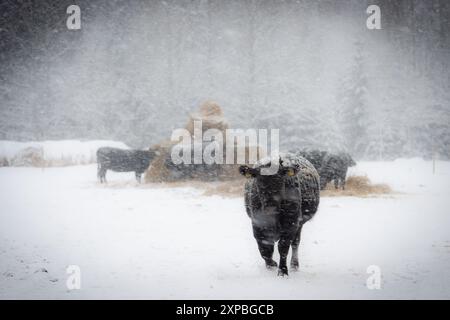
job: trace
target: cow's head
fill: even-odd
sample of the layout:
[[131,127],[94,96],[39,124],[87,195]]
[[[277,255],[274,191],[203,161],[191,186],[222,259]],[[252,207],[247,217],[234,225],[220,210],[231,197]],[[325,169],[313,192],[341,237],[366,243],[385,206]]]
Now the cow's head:
[[263,165],[257,165],[253,167],[246,165],[240,166],[239,170],[241,174],[250,179],[255,179],[259,195],[263,202],[264,207],[268,208],[271,207],[276,208],[282,199],[285,199],[291,195],[286,194],[285,184],[286,180],[297,175],[299,171],[299,166],[291,163],[285,164],[280,158],[279,163],[278,170],[275,174],[267,175],[262,169],[269,167],[271,163],[266,163]]
[[356,165],[356,163],[353,159],[350,154],[346,153],[345,156],[345,160],[348,167],[351,167]]
[[140,162],[142,171],[143,170],[146,170],[155,157],[159,155],[159,151],[153,150],[138,150],[136,153],[136,155]]

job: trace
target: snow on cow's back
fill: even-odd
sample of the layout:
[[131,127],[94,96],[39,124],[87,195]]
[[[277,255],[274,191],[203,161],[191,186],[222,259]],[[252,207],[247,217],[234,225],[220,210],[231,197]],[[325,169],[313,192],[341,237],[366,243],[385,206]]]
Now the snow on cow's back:
[[304,219],[310,220],[317,211],[320,200],[320,178],[317,171],[310,161],[303,157],[292,153],[284,153],[280,155],[281,163],[287,167],[297,167],[299,170],[296,177],[300,183],[302,202],[302,210]]
[[319,175],[318,175],[317,171],[310,161],[303,157],[290,152],[284,152],[274,156],[268,156],[261,159],[254,164],[254,168],[264,167],[268,167],[272,162],[276,162],[280,165],[284,167],[295,167],[299,168],[299,173],[306,174],[313,177],[319,179]]

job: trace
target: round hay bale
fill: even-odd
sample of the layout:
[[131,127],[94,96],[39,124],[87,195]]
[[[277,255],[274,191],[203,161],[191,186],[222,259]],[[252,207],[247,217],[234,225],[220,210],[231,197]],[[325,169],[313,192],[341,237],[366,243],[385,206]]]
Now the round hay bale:
[[21,150],[16,154],[12,160],[12,166],[22,166],[41,167],[45,166],[44,155],[44,151],[42,146],[31,146],[33,147],[28,147]]
[[170,158],[170,151],[172,147],[175,143],[170,141],[165,141],[157,145],[152,146],[150,149],[158,152],[156,157],[154,158],[146,172],[144,178],[145,183],[154,182],[160,182],[169,181],[170,176],[170,172],[166,165],[166,160],[168,155]]
[[193,137],[194,133],[194,121],[202,121],[202,134],[209,129],[219,129],[223,134],[228,127],[226,119],[224,117],[223,112],[220,106],[216,102],[212,101],[206,101],[200,106],[198,111],[190,114],[188,122],[185,127],[191,134]]
[[1,159],[0,157],[0,167],[7,167],[9,166],[9,162],[7,158],[6,157],[2,157]]
[[[194,121],[202,121],[202,134],[209,129],[217,129],[222,132],[223,142],[223,164],[193,164],[193,151],[191,155],[191,164],[180,164],[176,165],[172,162],[171,155],[172,147],[180,141],[165,141],[150,148],[153,150],[159,151],[159,155],[153,160],[145,175],[145,182],[167,182],[193,179],[194,180],[210,181],[221,180],[229,180],[241,178],[238,170],[239,164],[226,164],[226,131],[228,125],[221,108],[216,102],[210,101],[206,101],[199,107],[198,111],[189,115],[189,120],[185,127],[190,132],[192,144],[194,140]],[[255,146],[246,146],[244,152],[246,156],[246,163],[248,164],[250,150],[255,148],[258,150],[252,150],[257,153],[257,158],[261,158],[261,151]],[[234,151],[236,161],[239,148],[235,146]],[[204,142],[202,151],[208,144],[208,142]]]

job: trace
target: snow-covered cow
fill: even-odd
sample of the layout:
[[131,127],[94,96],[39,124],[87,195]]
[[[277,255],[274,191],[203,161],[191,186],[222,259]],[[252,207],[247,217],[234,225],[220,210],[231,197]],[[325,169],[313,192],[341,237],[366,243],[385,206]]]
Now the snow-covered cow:
[[321,181],[320,180],[322,190],[329,182],[334,181],[334,185],[337,190],[340,186],[344,191],[345,185],[347,172],[349,167],[357,165],[352,158],[348,153],[342,152],[337,154],[327,154],[324,158],[321,165],[320,169],[318,169]]
[[340,188],[345,189],[345,184],[348,168],[357,164],[355,162],[349,154],[345,152],[333,153],[321,150],[297,150],[292,152],[305,158],[312,163],[318,172],[320,177],[321,190],[323,190],[329,182],[333,181],[336,189]]
[[[245,187],[245,205],[247,214],[251,218],[254,236],[257,242],[260,253],[265,262],[267,268],[277,267],[277,263],[272,259],[275,241],[278,241],[278,248],[280,256],[278,275],[282,276],[288,275],[287,258],[290,246],[292,246],[291,268],[298,269],[298,250],[302,226],[313,217],[318,208],[320,197],[319,175],[313,165],[306,159],[291,153],[280,154],[279,160],[264,159],[253,166],[242,165],[239,169],[241,174],[248,178]],[[278,173],[271,175],[263,175],[260,169],[270,167],[272,161],[279,161]]]
[[297,155],[303,157],[312,163],[313,165],[319,173],[320,176],[320,168],[322,167],[323,161],[328,154],[328,152],[326,151],[314,149],[313,150],[305,149],[303,150],[292,151]]
[[150,150],[126,150],[109,147],[102,147],[97,150],[98,176],[101,183],[106,182],[106,172],[109,170],[120,172],[130,172],[134,170],[137,181],[140,182],[142,174],[146,171],[157,152]]

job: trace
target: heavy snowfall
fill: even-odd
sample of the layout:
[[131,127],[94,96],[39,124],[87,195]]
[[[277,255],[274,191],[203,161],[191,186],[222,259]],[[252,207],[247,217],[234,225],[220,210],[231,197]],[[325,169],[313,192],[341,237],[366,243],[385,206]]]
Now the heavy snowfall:
[[[366,21],[373,1],[252,0],[136,1],[112,0],[77,1],[81,15],[79,29],[68,28],[71,0],[54,1],[10,0],[0,2],[0,299],[450,299],[450,42],[450,2],[445,0],[378,0],[380,29],[369,29]],[[260,256],[244,204],[244,179],[236,166],[172,167],[166,161],[174,142],[169,140],[176,129],[184,128],[193,136],[193,121],[201,118],[205,127],[220,129],[279,129],[280,150],[315,150],[329,154],[346,153],[357,164],[348,168],[346,190],[336,190],[331,182],[321,193],[317,215],[303,227],[299,251],[300,268],[280,278],[275,270],[268,270]],[[97,151],[103,147],[152,152],[152,161],[138,183],[133,172],[107,171],[105,180],[98,178]]]
[[[436,174],[432,174],[432,163],[417,158],[383,162],[359,162],[349,174],[367,174],[372,181],[387,183],[397,192],[392,194],[364,197],[322,197],[318,213],[304,228],[300,248],[300,269],[285,278],[277,277],[276,271],[266,270],[251,232],[251,223],[245,212],[242,197],[206,196],[202,190],[194,187],[151,184],[138,184],[131,173],[110,173],[107,186],[96,181],[96,165],[42,168],[0,168],[0,245],[0,298],[115,299],[285,299],[450,299],[450,217],[449,213],[450,162],[436,163]],[[67,268],[74,265],[80,268],[81,289],[68,290],[67,283],[71,275]],[[366,285],[371,275],[369,266],[375,266],[381,273],[380,289]]]

